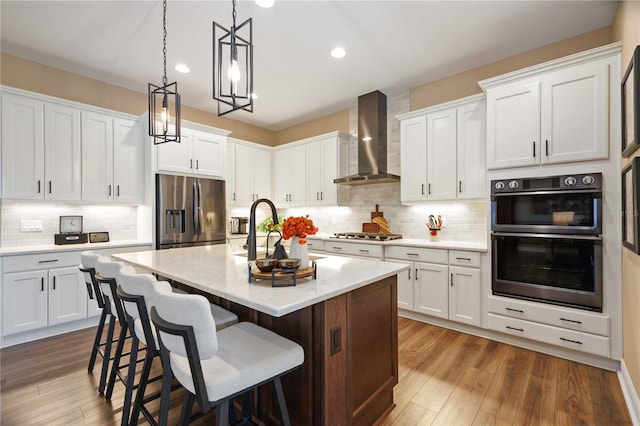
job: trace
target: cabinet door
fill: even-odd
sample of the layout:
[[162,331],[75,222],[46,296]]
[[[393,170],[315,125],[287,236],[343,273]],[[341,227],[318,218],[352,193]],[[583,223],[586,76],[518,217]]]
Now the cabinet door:
[[114,199],[113,176],[113,118],[107,115],[90,112],[82,112],[82,200],[87,201],[109,201]]
[[479,101],[457,108],[457,199],[483,198],[485,194],[486,180],[486,171],[485,162],[486,158],[485,129],[485,113],[486,109],[484,101]]
[[114,169],[115,201],[136,203],[142,201],[143,195],[145,162],[141,123],[135,120],[116,118],[114,120]]
[[289,206],[290,202],[291,174],[291,154],[290,149],[282,149],[274,152],[274,194],[273,194],[276,204],[280,206]]
[[226,161],[225,172],[226,190],[227,206],[236,206],[236,144],[227,142],[226,151]]
[[253,187],[254,172],[254,150],[250,147],[240,144],[236,144],[236,204],[242,206],[250,205],[255,199],[255,195]]
[[609,66],[607,60],[592,63],[553,73],[542,81],[541,89],[542,133],[543,149],[541,157],[543,163],[558,163],[607,158],[609,141]]
[[449,268],[450,277],[449,312],[449,319],[473,325],[480,325],[480,304],[481,296],[480,269],[451,266]]
[[44,173],[44,103],[27,97],[10,94],[2,93],[2,170],[3,176],[2,183],[3,187],[2,196],[7,199],[43,199],[45,178]]
[[290,183],[289,194],[290,206],[300,206],[305,205],[307,189],[307,179],[308,179],[306,171],[307,166],[306,151],[306,147],[301,145],[290,148],[289,162],[290,176]]
[[401,173],[402,177],[401,182],[401,201],[413,201],[426,200],[427,168],[427,120],[426,115],[403,120],[401,123]]
[[226,137],[219,135],[215,135],[193,131],[193,146],[194,172],[199,174],[218,178],[222,178],[224,174],[225,145]]
[[527,84],[515,83],[487,90],[487,169],[493,169],[506,168],[539,164],[540,160],[540,105],[539,82],[535,82]]
[[434,316],[448,319],[449,297],[449,288],[448,265],[444,265],[423,263],[415,262],[413,270],[415,275],[414,280],[414,310],[420,312]]
[[48,314],[49,325],[53,325],[61,323],[83,319],[87,317],[87,299],[86,286],[77,267],[69,267],[49,270],[49,305]]
[[255,148],[254,150],[253,177],[253,186],[256,199],[263,198],[271,198],[271,151]]
[[7,335],[40,328],[47,326],[47,271],[34,271],[8,274],[3,275],[2,290],[2,317],[3,335]]
[[339,175],[339,157],[338,142],[335,137],[331,138],[321,142],[321,161],[322,165],[321,186],[320,196],[321,204],[326,205],[338,205],[338,185],[332,182],[333,180],[343,175]]
[[397,260],[394,259],[393,262],[408,264],[410,267],[408,271],[397,274],[397,288],[398,308],[409,310],[414,310],[414,269],[413,262]]
[[158,171],[162,171],[186,173],[191,173],[193,168],[192,144],[193,140],[193,134],[187,129],[181,129],[180,143],[172,142],[163,143],[155,146],[157,151],[157,167]]
[[45,164],[44,168],[45,174],[45,199],[71,201],[80,200],[82,195],[81,190],[81,112],[74,108],[46,102],[44,106],[45,116]]
[[457,130],[456,125],[456,109],[451,109],[430,114],[427,115],[427,180],[428,184],[427,193],[427,199],[432,200],[448,200],[456,198],[456,142],[457,138],[456,134]]
[[319,205],[323,203],[321,197],[323,190],[323,149],[323,145],[322,141],[309,143],[307,147],[307,160],[307,205]]

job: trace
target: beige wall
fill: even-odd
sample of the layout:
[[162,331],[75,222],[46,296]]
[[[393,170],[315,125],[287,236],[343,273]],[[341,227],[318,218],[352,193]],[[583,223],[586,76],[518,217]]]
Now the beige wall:
[[276,144],[278,145],[315,136],[333,131],[338,131],[349,134],[349,110],[346,109],[341,111],[331,114],[281,130],[276,133]]
[[[640,256],[636,255],[626,248],[622,248],[622,296],[623,304],[622,308],[623,328],[623,357],[635,388],[636,394],[640,395],[640,312],[638,308],[640,304]],[[640,44],[640,1],[625,1],[619,3],[613,26],[613,36],[615,40],[621,40],[623,44],[622,69],[623,75],[626,70],[635,47]],[[640,149],[627,159],[622,159],[623,169],[635,157],[640,156]]]
[[476,68],[432,82],[411,89],[410,109],[415,110],[483,92],[477,82],[487,78],[496,76],[537,64],[607,44],[612,42],[611,28],[607,27],[552,44],[518,55],[480,67]]
[[[57,97],[100,107],[119,111],[135,115],[140,115],[148,109],[147,102],[147,94],[127,89],[34,62],[8,54],[2,53],[0,71],[0,83],[9,86]],[[252,141],[271,146],[275,145],[275,133],[271,131],[224,117],[218,117],[215,113],[198,110],[184,106],[182,110],[182,117],[187,120],[231,131],[233,137]]]

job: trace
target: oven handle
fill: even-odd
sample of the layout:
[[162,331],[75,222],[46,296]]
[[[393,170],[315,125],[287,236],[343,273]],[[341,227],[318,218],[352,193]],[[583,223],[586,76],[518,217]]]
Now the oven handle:
[[492,200],[497,197],[514,196],[520,196],[543,195],[555,195],[559,193],[566,194],[596,194],[600,196],[597,198],[602,198],[602,189],[591,188],[587,189],[582,189],[568,190],[566,189],[550,191],[551,190],[531,191],[522,191],[506,192],[492,193],[491,196]]
[[602,237],[597,236],[566,234],[549,234],[527,233],[505,233],[495,232],[491,234],[492,240],[497,239],[504,237],[544,238],[555,239],[562,239],[585,240],[589,240],[598,242],[602,243]]

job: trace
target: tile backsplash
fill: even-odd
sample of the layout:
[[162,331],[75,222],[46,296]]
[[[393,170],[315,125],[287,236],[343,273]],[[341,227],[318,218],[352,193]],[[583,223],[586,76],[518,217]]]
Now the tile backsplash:
[[[108,231],[112,241],[137,239],[138,230],[138,206],[106,205],[86,205],[62,203],[15,202],[5,201],[1,203],[2,215],[0,246],[5,247],[30,246],[54,244],[54,234],[59,232],[59,216],[72,215],[83,215],[83,232]],[[41,232],[20,232],[21,220],[43,220],[43,228]]]

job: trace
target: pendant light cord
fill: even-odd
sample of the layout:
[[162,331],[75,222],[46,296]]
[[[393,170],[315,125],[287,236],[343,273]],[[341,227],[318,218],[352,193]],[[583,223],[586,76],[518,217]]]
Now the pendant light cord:
[[[166,19],[167,1],[163,0],[163,85],[167,87],[167,79],[166,62],[167,64],[166,57],[166,51],[167,53],[166,44],[167,33],[166,26]],[[234,5],[236,1],[234,0]]]

